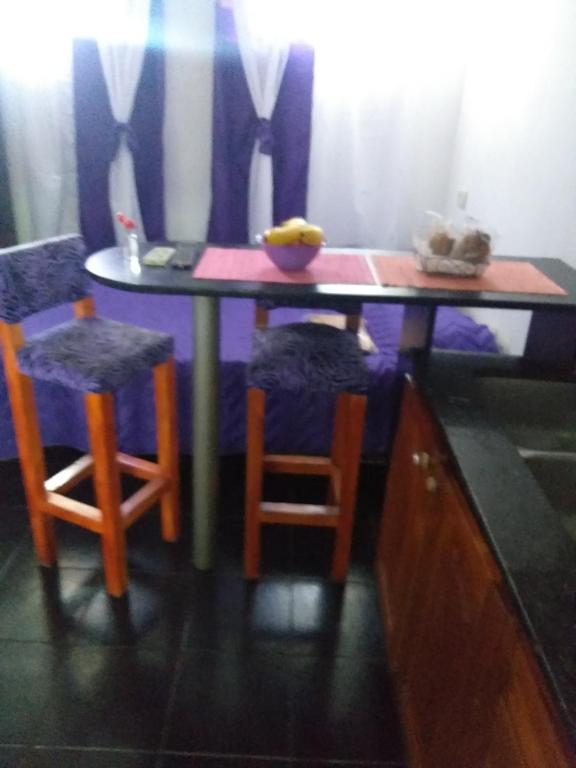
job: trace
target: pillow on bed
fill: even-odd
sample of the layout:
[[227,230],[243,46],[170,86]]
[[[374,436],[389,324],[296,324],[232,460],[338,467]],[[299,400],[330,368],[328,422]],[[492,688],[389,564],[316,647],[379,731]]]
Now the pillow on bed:
[[[311,314],[306,317],[307,321],[331,326],[343,330],[345,329],[346,318],[344,315],[332,314]],[[360,326],[358,332],[358,338],[360,347],[363,352],[369,354],[378,354],[378,349],[367,330],[364,318],[360,318]]]

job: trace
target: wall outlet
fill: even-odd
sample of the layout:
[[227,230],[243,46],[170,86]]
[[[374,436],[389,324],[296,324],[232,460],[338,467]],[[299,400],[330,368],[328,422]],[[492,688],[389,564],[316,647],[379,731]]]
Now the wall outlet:
[[458,190],[456,196],[456,201],[457,207],[461,210],[466,210],[468,201],[468,190]]

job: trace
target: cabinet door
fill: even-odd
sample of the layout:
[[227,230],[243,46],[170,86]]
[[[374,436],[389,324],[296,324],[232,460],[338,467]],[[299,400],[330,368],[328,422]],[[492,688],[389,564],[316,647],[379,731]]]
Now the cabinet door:
[[400,420],[395,442],[389,473],[379,539],[377,566],[380,590],[383,599],[388,641],[389,660],[394,669],[401,661],[402,638],[411,603],[421,550],[425,541],[434,534],[427,527],[435,519],[425,513],[430,500],[426,485],[425,471],[432,459],[431,453],[434,449],[433,428],[411,386],[407,383],[404,393]]
[[[499,585],[493,583],[486,595],[476,623],[466,643],[462,648],[458,662],[454,664],[447,678],[443,697],[438,698],[442,717],[427,746],[426,765],[432,768],[445,768],[452,765],[462,768],[479,768],[484,765],[497,723],[499,706],[511,676],[511,662],[517,642],[518,632],[517,625],[501,595]],[[512,761],[507,765],[519,768],[523,764]],[[515,755],[514,745],[510,743],[509,756]]]
[[[499,576],[458,488],[447,473],[438,468],[436,474],[435,504],[428,508],[428,513],[438,517],[436,536],[425,543],[419,563],[419,572],[404,640],[404,664],[401,668],[400,680],[407,713],[414,731],[419,734],[417,749],[427,756],[424,764],[442,766],[454,751],[456,739],[463,745],[468,734],[481,737],[480,744],[470,742],[456,765],[462,768],[482,765],[478,753],[487,742],[487,730],[502,682],[501,653],[497,660],[494,651],[480,655],[482,646],[503,643],[499,636],[509,629],[499,625],[503,618],[492,605]],[[483,721],[480,712],[488,713],[488,721]],[[478,658],[482,658],[482,670],[478,669]]]
[[503,698],[498,703],[495,712],[495,720],[490,739],[489,749],[482,768],[528,768],[510,716],[510,712]]
[[493,733],[489,752],[484,768],[498,768],[505,765],[507,760],[516,757],[517,763],[508,762],[508,765],[517,765],[521,768],[567,768],[576,764],[576,758],[570,756],[570,747],[565,741],[562,727],[558,723],[543,677],[532,651],[523,636],[519,636],[514,653],[511,657],[511,674],[508,687],[504,693]]
[[407,384],[390,469],[377,555],[377,572],[385,609],[390,659],[399,696],[412,768],[565,768],[576,765],[564,740],[535,660],[502,589],[500,573],[446,459],[440,435],[415,390]]

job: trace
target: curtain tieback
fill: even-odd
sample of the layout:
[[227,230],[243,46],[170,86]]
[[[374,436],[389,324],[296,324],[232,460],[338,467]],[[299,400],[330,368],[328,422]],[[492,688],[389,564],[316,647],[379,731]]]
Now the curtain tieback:
[[259,143],[259,150],[261,154],[267,155],[271,156],[273,154],[274,140],[271,121],[266,118],[259,118],[256,130],[256,137]]
[[115,137],[116,151],[119,147],[123,136],[124,137],[128,148],[133,154],[138,148],[138,141],[135,133],[130,123],[121,122],[116,120],[113,128]]

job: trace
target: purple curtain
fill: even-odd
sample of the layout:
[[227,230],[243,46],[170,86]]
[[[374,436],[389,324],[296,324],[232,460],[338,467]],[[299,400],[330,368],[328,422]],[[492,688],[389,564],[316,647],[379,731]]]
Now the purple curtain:
[[[249,239],[248,226],[248,201],[250,164],[258,127],[258,116],[254,109],[246,80],[238,47],[232,9],[224,8],[217,4],[216,17],[216,51],[214,69],[212,170],[212,203],[208,236],[210,243],[247,243]],[[292,216],[306,216],[314,59],[312,49],[303,45],[292,45],[271,123],[273,142],[272,160],[273,166],[273,214],[275,223]]]
[[[109,168],[118,148],[121,131],[112,114],[97,46],[94,40],[85,39],[74,42],[74,103],[79,203],[81,228],[89,253],[115,244],[115,238],[108,191]],[[149,38],[131,119],[126,129],[133,151],[136,184],[146,238],[150,240],[161,240],[165,239],[164,216],[163,150],[162,136],[164,113],[164,53],[162,43],[162,0],[152,0]]]

